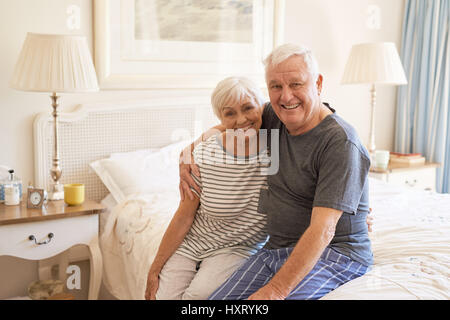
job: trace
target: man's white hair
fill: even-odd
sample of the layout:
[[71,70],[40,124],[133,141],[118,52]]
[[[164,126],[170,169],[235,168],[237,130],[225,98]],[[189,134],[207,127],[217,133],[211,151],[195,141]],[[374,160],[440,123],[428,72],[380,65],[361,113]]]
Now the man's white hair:
[[218,83],[211,96],[211,102],[214,114],[221,120],[221,113],[224,107],[234,105],[241,102],[243,99],[248,98],[252,100],[258,107],[261,107],[265,101],[260,88],[250,79],[243,77],[228,77]]
[[278,46],[274,49],[266,58],[263,62],[265,66],[266,74],[270,66],[276,66],[283,62],[292,56],[296,55],[302,57],[311,75],[312,75],[315,80],[319,74],[319,69],[317,61],[310,49],[304,46],[289,43]]

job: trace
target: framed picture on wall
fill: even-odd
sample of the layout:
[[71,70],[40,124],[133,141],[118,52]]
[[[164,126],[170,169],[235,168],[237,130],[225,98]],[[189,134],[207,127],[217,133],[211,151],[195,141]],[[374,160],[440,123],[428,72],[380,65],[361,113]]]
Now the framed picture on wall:
[[223,78],[230,75],[247,76],[264,85],[264,73],[262,60],[273,48],[281,42],[284,8],[284,0],[95,0],[94,14],[95,24],[95,65],[101,89],[146,89],[169,88],[212,88]]

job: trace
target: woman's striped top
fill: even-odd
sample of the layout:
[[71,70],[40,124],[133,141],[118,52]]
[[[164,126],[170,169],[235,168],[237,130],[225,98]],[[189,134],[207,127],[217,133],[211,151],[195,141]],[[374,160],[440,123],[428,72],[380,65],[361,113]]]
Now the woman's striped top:
[[200,170],[201,178],[192,175],[201,188],[200,204],[190,230],[178,249],[177,253],[198,261],[215,254],[227,252],[234,253],[247,257],[253,254],[264,245],[267,239],[266,226],[266,215],[257,211],[260,192],[261,188],[267,188],[267,177],[265,172],[269,166],[269,158],[266,150],[260,152],[256,155],[248,157],[237,157],[225,151],[219,137],[212,137],[198,145],[194,150],[194,159]]

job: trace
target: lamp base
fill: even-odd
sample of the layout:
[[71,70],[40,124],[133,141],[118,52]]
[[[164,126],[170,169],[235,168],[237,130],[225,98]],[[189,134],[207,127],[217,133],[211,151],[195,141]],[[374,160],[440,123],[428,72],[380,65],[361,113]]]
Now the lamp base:
[[60,184],[54,184],[51,191],[49,191],[48,196],[48,200],[50,201],[63,200],[64,198],[64,190],[62,185]]
[[376,162],[375,149],[373,150],[368,150],[369,152],[370,159],[371,163],[371,167],[374,166],[375,166]]

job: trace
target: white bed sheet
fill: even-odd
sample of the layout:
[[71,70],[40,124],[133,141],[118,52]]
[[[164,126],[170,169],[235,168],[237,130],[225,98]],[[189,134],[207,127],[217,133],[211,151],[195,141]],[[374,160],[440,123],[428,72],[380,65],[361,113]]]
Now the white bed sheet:
[[370,179],[370,203],[373,209],[374,222],[373,231],[370,235],[374,257],[374,264],[371,271],[362,277],[349,282],[326,295],[322,299],[450,299],[450,194],[440,194],[407,188],[392,186],[378,180]]
[[117,204],[117,202],[114,198],[110,192],[106,197],[102,199],[100,203],[105,207],[105,210],[100,213],[99,220],[99,232],[100,236],[102,235],[109,216],[114,208]]
[[[370,234],[374,256],[374,264],[372,270],[362,277],[349,282],[326,295],[321,299],[450,299],[450,195],[434,193],[392,186],[378,180],[370,179],[370,198],[374,219],[374,231]],[[172,192],[133,196],[115,206],[108,217],[100,240],[104,264],[104,282],[109,291],[119,299],[144,299],[147,273],[155,255],[162,237],[179,203],[178,189]]]

